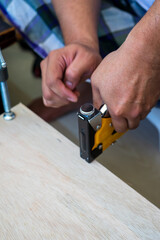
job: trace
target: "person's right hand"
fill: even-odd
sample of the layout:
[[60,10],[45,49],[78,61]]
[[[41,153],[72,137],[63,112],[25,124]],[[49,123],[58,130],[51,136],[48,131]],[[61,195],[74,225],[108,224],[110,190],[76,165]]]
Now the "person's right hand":
[[68,45],[63,48],[56,50],[51,51],[47,57],[41,62],[42,80],[42,85],[43,101],[46,106],[51,107],[60,107],[66,105],[70,102],[77,102],[79,94],[76,90],[76,86],[81,82],[89,78],[92,74],[101,61],[101,57],[97,51],[90,47],[86,45],[78,43],[74,43]]

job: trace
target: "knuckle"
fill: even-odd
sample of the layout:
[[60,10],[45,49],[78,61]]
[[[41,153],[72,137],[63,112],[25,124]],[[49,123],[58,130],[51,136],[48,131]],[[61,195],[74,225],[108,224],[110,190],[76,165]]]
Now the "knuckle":
[[76,79],[77,71],[76,69],[71,69],[69,67],[66,71],[66,75],[67,79],[72,80]]
[[122,117],[123,115],[123,110],[122,109],[117,107],[116,109],[112,109],[113,113],[113,116],[116,118]]
[[45,99],[47,101],[51,101],[52,99],[52,94],[48,91],[44,91],[43,94],[43,99]]

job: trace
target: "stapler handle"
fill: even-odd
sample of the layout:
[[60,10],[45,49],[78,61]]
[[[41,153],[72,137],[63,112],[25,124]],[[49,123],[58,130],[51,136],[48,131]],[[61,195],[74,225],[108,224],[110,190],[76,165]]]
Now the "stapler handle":
[[99,109],[99,110],[101,113],[101,117],[104,118],[110,117],[110,116],[107,104],[105,104],[101,105],[101,107]]

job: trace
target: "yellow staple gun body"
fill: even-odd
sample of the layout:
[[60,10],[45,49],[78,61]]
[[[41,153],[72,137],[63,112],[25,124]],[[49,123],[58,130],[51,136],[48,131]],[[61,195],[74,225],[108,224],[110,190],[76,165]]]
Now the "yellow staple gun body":
[[117,133],[113,127],[111,118],[108,113],[106,104],[103,105],[100,109],[100,110],[95,109],[92,104],[88,103],[87,103],[83,105],[82,105],[78,114],[79,135],[80,151],[80,156],[88,162],[90,163],[91,162],[97,157],[107,148],[119,138],[125,133]]

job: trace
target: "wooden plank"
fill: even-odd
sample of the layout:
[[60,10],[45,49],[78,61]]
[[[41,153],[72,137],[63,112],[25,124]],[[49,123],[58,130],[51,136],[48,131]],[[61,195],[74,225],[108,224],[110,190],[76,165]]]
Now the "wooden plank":
[[126,239],[130,240],[143,239],[160,240],[160,210],[152,204],[97,162],[95,161],[91,164],[87,163],[79,157],[79,148],[58,132],[21,104],[19,104],[13,109],[16,114],[16,119],[9,122],[4,121],[2,117],[0,119],[0,240],[10,240],[14,239],[19,240],[25,239],[30,240],[60,240],[89,240]]

